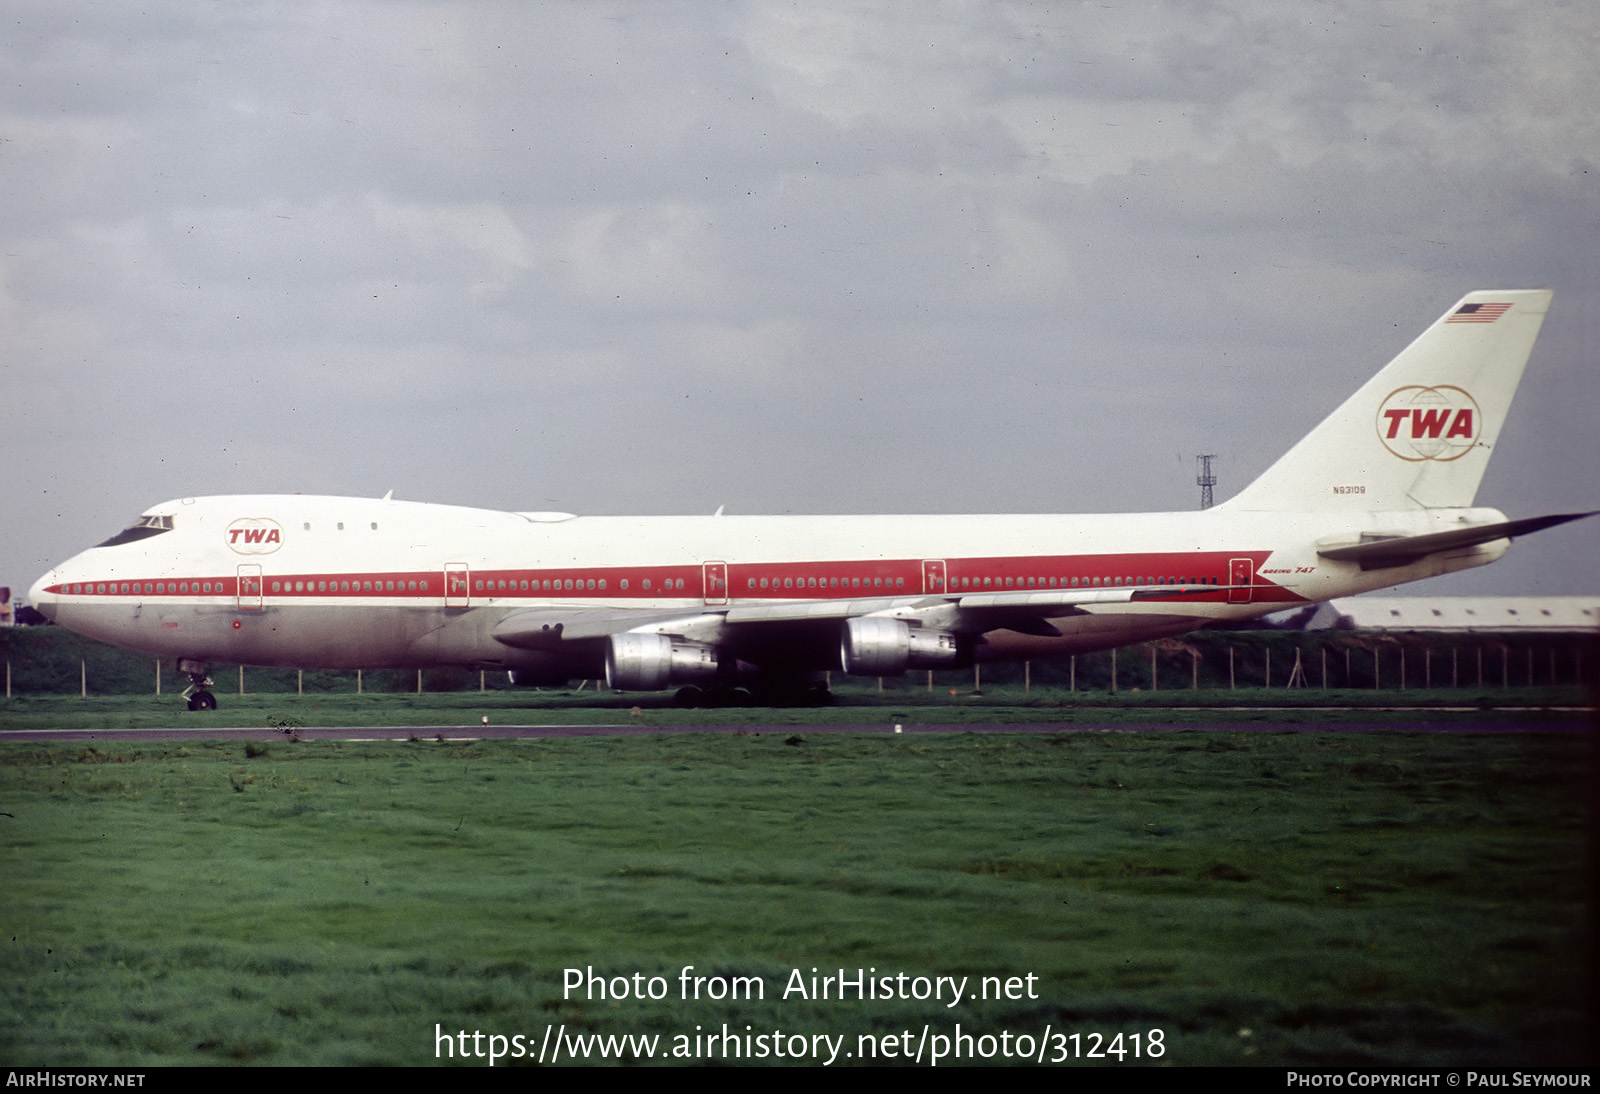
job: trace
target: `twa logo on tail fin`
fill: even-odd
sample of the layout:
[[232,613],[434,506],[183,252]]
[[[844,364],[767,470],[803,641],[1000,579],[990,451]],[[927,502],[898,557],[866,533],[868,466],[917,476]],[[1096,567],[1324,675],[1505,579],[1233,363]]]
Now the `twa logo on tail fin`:
[[1412,385],[1398,389],[1387,397],[1379,407],[1377,425],[1379,435],[1390,452],[1406,461],[1438,460],[1447,461],[1458,459],[1469,452],[1477,440],[1481,411],[1469,392],[1453,385],[1430,387]]
[[1457,303],[1241,493],[1217,508],[1287,512],[1399,510],[1471,507],[1552,296],[1544,290],[1472,292]]

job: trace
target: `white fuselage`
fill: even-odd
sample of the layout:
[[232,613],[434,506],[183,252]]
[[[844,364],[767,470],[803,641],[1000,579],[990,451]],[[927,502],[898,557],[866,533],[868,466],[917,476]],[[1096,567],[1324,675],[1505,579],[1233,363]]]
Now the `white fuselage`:
[[[837,668],[837,616],[899,610],[910,615],[940,603],[1015,602],[1140,587],[1142,598],[1037,610],[1058,634],[984,624],[979,656],[1031,655],[1101,648],[1378,588],[1492,561],[1506,549],[1504,540],[1373,572],[1318,557],[1317,546],[1381,528],[1400,536],[1505,519],[1491,509],[1312,513],[1226,512],[1109,515],[680,517],[577,517],[564,514],[523,514],[388,500],[292,495],[188,498],[149,509],[142,537],[89,549],[51,571],[33,588],[32,602],[57,622],[94,638],[168,658],[290,667],[373,668],[449,666],[520,668],[555,678],[600,675],[604,652],[592,641],[508,644],[495,630],[518,612],[604,618],[610,631],[643,630],[725,645],[742,661],[773,671]],[[753,608],[781,615],[783,622],[739,630],[728,622]],[[828,622],[804,627],[805,610],[858,603],[862,611],[818,612]]]

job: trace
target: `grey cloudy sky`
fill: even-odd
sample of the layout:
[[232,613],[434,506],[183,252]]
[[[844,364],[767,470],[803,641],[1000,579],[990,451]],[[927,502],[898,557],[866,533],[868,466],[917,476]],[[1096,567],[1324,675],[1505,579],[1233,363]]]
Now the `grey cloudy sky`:
[[[1221,496],[1240,488],[1454,301],[1473,288],[1554,288],[1555,303],[1480,500],[1518,516],[1600,506],[1594,426],[1600,385],[1593,359],[1600,280],[1600,8],[1586,0],[909,3],[771,2],[93,2],[10,0],[0,41],[0,308],[7,415],[0,582],[18,587],[168,497],[233,492],[352,493],[495,507],[604,513],[1109,511],[1195,507],[1194,455],[1216,452]],[[1592,593],[1599,520],[1532,536],[1495,567],[1415,587],[1438,593]]]

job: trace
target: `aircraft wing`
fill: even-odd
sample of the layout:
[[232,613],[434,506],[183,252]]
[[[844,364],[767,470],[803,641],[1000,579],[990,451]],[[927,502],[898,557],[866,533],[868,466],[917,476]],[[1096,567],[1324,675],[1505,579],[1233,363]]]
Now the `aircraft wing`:
[[957,611],[977,622],[988,612],[1035,613],[1042,616],[1080,613],[1084,606],[1225,591],[1226,586],[1131,586],[1115,588],[1018,590],[962,594],[958,593],[759,605],[727,609],[726,618],[729,623],[840,619],[880,614],[913,616],[928,611]]
[[1449,531],[1409,536],[1371,536],[1358,543],[1318,547],[1318,554],[1331,560],[1358,562],[1363,571],[1407,565],[1431,554],[1466,548],[1530,533],[1594,515],[1600,510],[1514,520]]
[[974,635],[1001,629],[1052,637],[1061,633],[1046,620],[1053,617],[1086,613],[1088,606],[1219,592],[1224,586],[1142,586],[1117,588],[1020,590],[785,604],[768,604],[728,609],[725,620],[731,625],[836,620],[875,616],[900,619]]
[[707,631],[722,632],[744,626],[771,626],[786,623],[813,623],[877,615],[915,621],[977,634],[1002,628],[1049,636],[1059,633],[1045,621],[1049,617],[1084,613],[1089,606],[1227,592],[1229,586],[1191,585],[1084,589],[1026,590],[805,601],[671,611],[600,608],[531,607],[510,611],[490,632],[500,643],[522,649],[548,649],[564,641],[600,638],[628,632],[676,633],[711,638]]

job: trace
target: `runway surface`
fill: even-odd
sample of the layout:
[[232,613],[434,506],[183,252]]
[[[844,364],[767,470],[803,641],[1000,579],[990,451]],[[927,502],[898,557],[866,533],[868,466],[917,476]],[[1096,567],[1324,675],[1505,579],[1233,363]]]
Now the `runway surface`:
[[1132,723],[911,723],[865,722],[850,724],[765,724],[645,725],[622,723],[611,725],[470,725],[423,727],[321,727],[286,730],[263,727],[224,727],[0,731],[0,743],[27,743],[79,741],[292,740],[461,742],[470,740],[623,736],[705,733],[735,736],[851,734],[872,735],[1030,734],[1214,732],[1381,734],[1405,733],[1504,734],[1576,734],[1590,731],[1591,720],[1568,713],[1560,717],[1531,712],[1529,716],[1490,723],[1425,720],[1414,722],[1344,722],[1288,721]]

